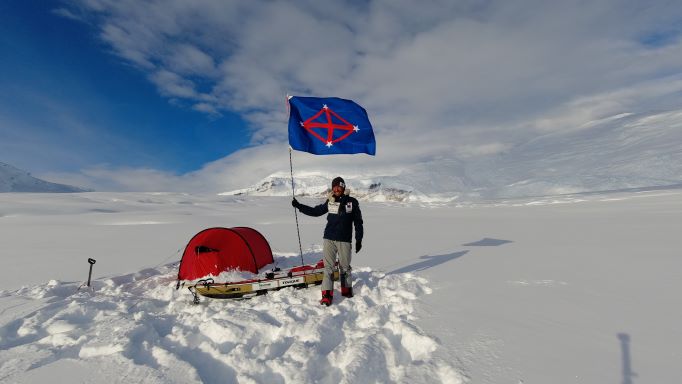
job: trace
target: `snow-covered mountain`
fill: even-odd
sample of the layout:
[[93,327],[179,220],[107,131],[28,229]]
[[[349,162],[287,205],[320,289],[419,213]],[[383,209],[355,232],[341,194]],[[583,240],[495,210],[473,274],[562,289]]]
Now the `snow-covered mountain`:
[[[606,191],[682,185],[682,110],[651,114],[621,114],[593,122],[569,131],[555,132],[541,135],[530,141],[513,147],[501,154],[464,160],[456,158],[440,158],[406,166],[399,172],[358,177],[345,177],[355,197],[368,201],[446,202]],[[282,196],[291,194],[291,181],[289,173],[275,173],[248,188],[222,193],[229,195]],[[327,193],[332,175],[309,169],[295,174],[295,189],[297,195],[322,197]]]
[[646,115],[623,114],[597,121],[572,131],[547,134],[514,148],[494,160],[488,188],[483,192],[492,197],[516,197],[602,191],[624,190],[636,188],[682,185],[682,111]]
[[[410,195],[414,192],[410,186],[389,186],[385,185],[378,179],[348,179],[347,182],[351,189],[353,196],[364,200],[381,201],[405,201],[409,199]],[[243,189],[221,193],[221,195],[278,196],[291,196],[292,192],[291,177],[281,174],[274,174],[265,178],[255,186]],[[329,185],[330,181],[329,177],[319,174],[310,174],[304,176],[296,177],[294,181],[296,196],[309,196],[323,198],[329,191]]]
[[34,177],[29,173],[14,167],[8,164],[0,162],[0,192],[43,192],[60,193],[83,192],[87,190],[72,186],[48,182]]

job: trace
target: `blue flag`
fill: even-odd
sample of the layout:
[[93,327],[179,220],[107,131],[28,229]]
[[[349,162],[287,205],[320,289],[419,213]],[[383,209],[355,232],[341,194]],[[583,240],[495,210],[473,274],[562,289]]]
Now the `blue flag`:
[[352,101],[338,98],[323,98],[290,96],[288,101],[290,110],[288,129],[290,145],[293,149],[319,155],[366,153],[370,155],[376,155],[376,143],[371,123],[364,108]]

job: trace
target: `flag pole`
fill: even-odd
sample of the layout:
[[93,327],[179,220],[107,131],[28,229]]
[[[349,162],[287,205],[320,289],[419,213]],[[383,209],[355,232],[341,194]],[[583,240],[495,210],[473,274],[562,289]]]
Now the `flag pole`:
[[[297,209],[296,207],[292,208],[294,209],[298,238],[300,254],[301,261],[301,265],[304,265],[302,249],[300,233],[299,225],[297,215]],[[291,176],[292,194],[292,198],[295,198],[294,180],[293,175],[292,148],[290,147],[289,147],[290,169]]]
[[[297,209],[295,206],[294,209],[298,239],[301,262],[302,267],[304,265],[302,249],[301,242],[300,232],[297,214]],[[291,177],[292,195],[292,199],[295,199],[295,194],[293,172],[292,152],[292,148],[293,147],[289,146],[290,171]],[[290,114],[290,106],[289,101],[290,97],[287,91],[285,98],[287,109],[287,119]]]

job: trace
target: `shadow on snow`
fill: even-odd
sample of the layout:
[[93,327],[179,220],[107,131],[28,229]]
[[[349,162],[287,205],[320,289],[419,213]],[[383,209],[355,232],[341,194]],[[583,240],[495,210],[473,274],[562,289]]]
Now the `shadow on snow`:
[[509,243],[513,242],[509,240],[495,239],[486,237],[478,241],[464,244],[461,245],[466,246],[498,246]]
[[431,268],[455,259],[460,257],[468,253],[470,251],[462,251],[449,254],[432,256],[425,255],[420,257],[423,261],[418,262],[395,270],[388,273],[388,275],[421,271]]

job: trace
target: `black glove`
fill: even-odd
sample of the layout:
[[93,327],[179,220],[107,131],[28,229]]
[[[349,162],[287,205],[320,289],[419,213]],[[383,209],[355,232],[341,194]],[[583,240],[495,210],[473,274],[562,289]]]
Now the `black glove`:
[[359,253],[360,249],[361,251],[362,246],[362,242],[358,240],[356,240],[356,244],[355,247],[356,253]]
[[299,208],[301,205],[302,204],[298,202],[296,198],[293,198],[293,199],[291,203],[294,208]]

